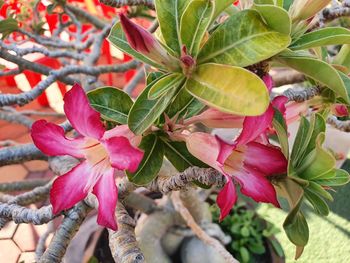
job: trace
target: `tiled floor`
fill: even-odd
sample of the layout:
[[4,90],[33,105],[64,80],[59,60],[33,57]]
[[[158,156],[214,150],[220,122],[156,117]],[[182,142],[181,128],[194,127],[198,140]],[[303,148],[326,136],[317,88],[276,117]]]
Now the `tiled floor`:
[[[21,224],[17,225],[11,221],[4,228],[0,230],[0,263],[11,263],[20,262],[29,263],[34,262],[35,258],[35,253],[34,253],[38,239],[47,229],[46,225],[37,226],[26,224]],[[23,164],[18,164],[0,167],[0,183],[18,181],[25,179],[51,178],[52,172],[48,170],[48,163],[44,161],[34,161],[30,161]],[[31,141],[30,133],[29,129],[21,125],[9,123],[0,120],[0,141],[6,140],[10,140],[16,143],[30,143]],[[40,106],[38,102],[35,101],[17,110],[51,111],[50,108]],[[4,93],[12,93],[17,92],[15,88],[2,88],[0,90]],[[59,123],[64,119],[56,117],[44,117],[52,122]]]

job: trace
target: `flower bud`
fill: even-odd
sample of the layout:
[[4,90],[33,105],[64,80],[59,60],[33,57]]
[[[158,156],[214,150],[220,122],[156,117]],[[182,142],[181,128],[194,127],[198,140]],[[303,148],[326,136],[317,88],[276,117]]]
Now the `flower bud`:
[[130,46],[136,51],[146,56],[152,60],[156,62],[166,66],[172,69],[176,68],[177,63],[176,59],[170,56],[166,51],[160,44],[152,34],[142,27],[134,23],[122,13],[119,14],[121,24],[127,40]]
[[331,109],[333,114],[338,117],[347,117],[349,114],[348,108],[343,104],[336,104],[334,105],[333,105]]

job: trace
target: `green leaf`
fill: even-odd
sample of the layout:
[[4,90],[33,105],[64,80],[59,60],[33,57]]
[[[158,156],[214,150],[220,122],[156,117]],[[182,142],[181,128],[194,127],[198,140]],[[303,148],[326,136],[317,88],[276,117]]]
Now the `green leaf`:
[[345,86],[343,81],[336,70],[330,65],[323,61],[314,58],[302,56],[294,52],[284,52],[275,59],[279,62],[304,74],[318,82],[328,87],[341,97],[348,103],[350,102]]
[[176,89],[179,85],[179,82],[181,82],[186,78],[181,74],[175,73],[166,76],[153,85],[149,91],[148,95],[148,99],[153,100],[158,98],[163,95],[167,92],[172,89]]
[[293,50],[298,50],[322,46],[333,45],[346,44],[350,44],[350,30],[342,27],[330,27],[311,32],[305,34],[292,44],[290,48]]
[[242,263],[246,263],[249,262],[250,258],[250,256],[249,252],[247,248],[242,246],[239,250],[241,258],[242,258]]
[[194,166],[206,168],[208,166],[196,158],[187,150],[186,143],[182,142],[177,142],[167,141],[165,138],[163,141],[165,152],[165,156],[179,172],[182,172],[188,168]]
[[204,0],[193,0],[187,7],[184,12],[181,19],[180,32],[182,43],[184,45],[187,47],[188,54],[194,57],[197,55],[203,38],[210,23],[213,16],[214,10],[214,5],[212,1]]
[[126,39],[126,37],[122,29],[120,22],[117,22],[112,28],[109,35],[107,39],[111,44],[122,51],[139,60],[143,61],[143,62],[152,66],[159,69],[165,69],[167,68],[163,65],[159,64],[131,48],[129,44]]
[[232,0],[215,0],[215,9],[213,17],[212,21],[213,20],[214,20],[227,8],[231,5],[232,5],[233,0],[232,2]]
[[346,45],[343,45],[339,52],[335,57],[333,61],[334,64],[342,65],[346,67],[347,67],[348,70],[350,70],[350,45],[348,44],[344,44]]
[[295,167],[299,164],[308,145],[312,134],[313,127],[311,127],[310,123],[306,118],[302,116],[301,118],[299,127],[293,147],[290,160],[292,161],[288,163],[290,163]]
[[[147,130],[158,118],[165,110],[173,98],[173,97],[176,92],[176,88],[172,89],[167,93],[163,96],[157,99],[153,100],[148,100],[148,94],[151,88],[164,78],[164,77],[154,81],[147,86],[143,92],[138,97],[130,111],[128,119],[128,124],[130,129],[137,135],[141,134]],[[178,82],[178,86],[180,86],[182,82]]]
[[326,179],[318,179],[314,180],[314,182],[319,184],[319,185],[332,187],[335,186],[341,186],[346,184],[349,183],[350,179],[349,173],[347,171],[339,169],[336,169],[336,174],[334,177]]
[[161,168],[163,162],[164,152],[164,148],[162,142],[158,137],[153,134],[151,134],[144,137],[143,138],[139,147],[140,149],[144,150],[144,156],[142,161],[137,171],[133,173],[126,172],[129,180],[133,183],[137,185],[145,185],[151,182],[158,174]]
[[[334,201],[334,200],[331,194],[327,191],[320,185],[319,184],[312,181],[310,181],[308,186],[303,190],[306,190],[312,192],[325,199],[330,201]],[[334,177],[333,175],[332,179]]]
[[15,19],[10,17],[10,18],[5,19],[0,21],[0,34],[2,34],[2,38],[4,39],[5,38],[10,34],[18,29],[18,23]]
[[314,149],[315,149],[317,141],[317,138],[320,133],[325,133],[326,131],[326,122],[324,118],[319,114],[317,113],[312,115],[310,121],[312,126],[312,133],[309,142],[303,155],[304,156],[308,154]]
[[291,31],[291,20],[287,11],[280,7],[274,5],[268,4],[261,5],[259,4],[255,4],[254,7],[260,14],[264,19],[269,28],[276,31],[286,35],[290,35]]
[[316,144],[316,148],[305,157],[302,162],[301,166],[297,172],[301,178],[308,180],[312,180],[320,178],[335,169],[336,161],[333,155],[328,151],[322,148],[322,145],[324,141],[325,137],[325,133],[320,133],[317,138]]
[[347,91],[348,96],[349,94],[349,100],[350,98],[350,79],[347,75],[340,71],[338,71],[338,73],[343,81],[346,89]]
[[274,5],[274,0],[254,0],[254,4],[269,5]]
[[288,160],[289,156],[289,151],[288,134],[287,127],[286,123],[282,114],[279,110],[275,109],[274,108],[275,112],[273,122],[273,126],[276,131],[282,151],[287,160]]
[[255,74],[245,69],[226,65],[213,64],[212,63],[198,66],[197,70],[190,79],[186,82],[186,89],[195,97],[209,105],[225,112],[248,116],[255,116],[264,113],[269,104],[269,96],[264,82]]
[[283,227],[290,241],[297,246],[302,247],[303,247],[308,244],[309,236],[309,230],[308,225],[304,216],[302,212],[298,210],[295,214],[291,213],[289,214],[284,222]]
[[307,199],[312,205],[317,213],[323,216],[327,216],[329,213],[329,208],[326,202],[317,194],[307,189],[305,189],[305,193],[304,194]]
[[185,87],[181,88],[175,97],[174,101],[169,105],[166,111],[166,114],[171,118],[178,114],[180,118],[181,117],[186,116],[186,118],[192,117],[194,115],[201,111],[205,106],[204,104],[190,94]]
[[284,0],[283,7],[284,9],[288,11],[294,0]]
[[96,110],[101,113],[101,116],[106,120],[113,121],[122,124],[126,124],[129,112],[133,104],[133,102],[129,95],[122,91],[116,88],[110,87],[103,87],[91,91],[87,93],[91,106]]
[[232,16],[223,23],[211,36],[201,50],[198,57],[198,64],[213,62],[221,64],[226,64],[243,67],[254,64],[271,57],[277,54],[286,48],[290,43],[290,36],[276,32],[268,28],[257,11],[253,10],[244,10]]
[[186,7],[191,1],[189,0],[175,0],[169,1],[159,0],[155,0],[155,5],[156,9],[157,17],[162,35],[166,45],[174,51],[179,56],[181,53],[182,44],[180,34],[180,20],[183,13]]

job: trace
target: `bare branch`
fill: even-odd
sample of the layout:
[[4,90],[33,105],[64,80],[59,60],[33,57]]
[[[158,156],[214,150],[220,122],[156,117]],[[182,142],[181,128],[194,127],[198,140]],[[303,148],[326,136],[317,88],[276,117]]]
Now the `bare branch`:
[[0,218],[3,218],[8,220],[12,220],[16,223],[18,224],[23,223],[32,223],[36,225],[39,225],[47,223],[53,219],[55,217],[52,212],[52,207],[51,205],[42,207],[42,208],[35,210],[37,209],[31,209],[15,204],[0,203]]
[[302,102],[309,100],[316,96],[320,95],[321,91],[321,89],[320,88],[316,86],[316,87],[307,88],[303,89],[299,89],[291,88],[287,90],[284,92],[283,93],[284,96],[288,97],[289,101]]
[[0,186],[0,192],[5,192],[22,191],[31,190],[36,187],[45,185],[50,181],[47,179],[35,179],[31,180],[27,180],[14,182],[6,183],[1,183]]
[[23,144],[25,145],[21,145],[0,149],[0,166],[8,165],[11,164],[15,164],[27,161],[36,160],[47,160],[47,156],[42,153],[38,148],[36,148],[34,144]]
[[91,209],[91,208],[84,203],[85,202],[80,202],[66,213],[65,217],[62,223],[56,232],[48,248],[40,259],[39,263],[57,263],[61,262],[63,257],[70,242],[78,230],[84,219]]
[[140,263],[145,262],[144,256],[138,246],[136,239],[134,230],[136,223],[129,215],[122,204],[118,202],[115,215],[117,217],[118,229],[119,230],[115,231],[109,230],[109,243],[111,250],[112,255],[115,261],[115,262],[132,263]]
[[208,245],[209,245],[216,249],[223,257],[228,263],[239,263],[225,248],[218,240],[209,236],[196,222],[186,207],[184,206],[180,197],[180,192],[173,192],[171,196],[175,209],[179,212],[185,221],[186,223],[196,235],[201,240]]
[[21,124],[29,128],[31,127],[34,121],[31,119],[16,112],[5,112],[0,110],[0,119],[7,121],[11,123],[16,123]]
[[223,186],[226,180],[224,176],[216,170],[212,168],[206,168],[190,167],[183,172],[167,177],[159,176],[150,184],[149,189],[152,191],[158,191],[164,193],[162,194],[166,194],[171,191],[175,191],[179,190],[184,189],[190,185],[194,181],[198,181],[206,185],[214,185]]
[[132,6],[143,5],[153,9],[155,8],[153,0],[100,0],[101,3],[109,6],[116,7],[128,6]]
[[338,120],[336,116],[330,116],[329,118],[328,116],[327,123],[329,124],[335,128],[344,132],[350,132],[350,121],[344,121]]

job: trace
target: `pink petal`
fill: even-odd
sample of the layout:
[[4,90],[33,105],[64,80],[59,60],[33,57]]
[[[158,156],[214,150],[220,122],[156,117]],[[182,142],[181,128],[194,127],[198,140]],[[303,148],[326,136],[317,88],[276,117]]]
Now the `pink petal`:
[[67,92],[64,97],[64,110],[68,119],[76,131],[82,135],[96,139],[100,139],[104,134],[105,130],[101,121],[100,120],[100,113],[94,110],[90,105],[87,97],[84,91],[79,84],[75,84],[70,91]]
[[288,125],[295,122],[299,120],[301,115],[305,115],[308,111],[309,106],[308,105],[307,101],[301,103],[295,102],[290,102],[286,104],[286,112],[285,117],[287,125]]
[[198,115],[185,120],[184,125],[189,125],[195,123],[200,122],[207,126],[207,127],[214,128],[242,128],[244,119],[244,117],[236,115],[224,113],[219,111],[211,108]]
[[232,153],[236,146],[235,144],[231,144],[225,141],[218,136],[215,137],[219,145],[219,148],[220,150],[217,157],[217,161],[220,165],[224,165],[224,164],[227,159]]
[[230,211],[237,200],[237,196],[235,188],[231,178],[227,176],[227,181],[225,185],[222,190],[221,190],[217,196],[216,202],[220,209],[220,219],[218,220],[222,221],[230,212]]
[[132,146],[137,147],[138,147],[142,139],[142,136],[138,136],[133,133],[129,128],[128,125],[119,125],[121,126],[117,126],[114,128],[105,132],[102,139],[105,140],[109,139],[113,137],[117,137],[122,136],[127,138],[130,142]]
[[221,169],[218,162],[217,163],[217,158],[219,154],[220,146],[218,142],[215,137],[211,135],[206,133],[197,132],[192,134],[186,138],[186,145],[189,152],[194,156],[203,162],[216,169],[221,172]]
[[55,124],[46,122],[45,120],[40,120],[35,122],[32,126],[31,130],[31,134],[34,144],[44,153],[50,156],[65,155],[69,155],[78,158],[84,158],[83,152],[79,148],[83,147],[84,139],[80,138],[74,139],[70,139],[66,138],[64,132],[63,128]]
[[277,109],[284,115],[286,114],[286,105],[289,99],[285,96],[279,96],[275,97],[271,103],[273,107]]
[[50,201],[53,207],[53,213],[56,214],[61,211],[68,209],[72,207],[77,203],[82,200],[86,197],[92,185],[88,185],[89,180],[92,175],[91,168],[87,162],[82,162],[75,167],[67,173],[57,178],[54,182],[50,192]]
[[265,74],[267,75],[263,76],[263,78],[262,78],[269,92],[271,92],[272,88],[274,87],[274,83],[272,78],[270,74]]
[[287,167],[288,163],[285,157],[279,148],[273,146],[269,146],[265,145],[255,142],[250,142],[252,143],[248,143],[245,152],[245,156],[244,163],[250,166],[266,175],[282,174],[287,172]]
[[270,105],[264,114],[261,115],[256,117],[246,117],[243,124],[243,129],[241,133],[237,139],[236,138],[235,142],[238,146],[243,145],[255,140],[261,135],[265,133],[267,129],[271,126],[274,115],[274,111],[272,106]]
[[97,198],[99,203],[98,210],[98,216],[97,221],[99,225],[104,226],[111,229],[115,231],[117,230],[117,226],[115,218],[115,212],[118,196],[118,191],[115,183],[114,176],[114,170],[115,169],[111,168],[104,173],[99,179],[93,189],[93,194],[95,194]]
[[143,158],[144,153],[140,150],[132,146],[127,138],[122,136],[117,137],[113,137],[102,142],[106,148],[109,154],[110,161],[112,166],[113,167],[120,170],[127,170],[130,172],[135,172],[137,169]]
[[265,177],[262,173],[250,167],[245,166],[241,172],[234,174],[234,178],[239,182],[241,186],[241,190],[242,194],[250,197],[257,202],[271,203],[277,207],[280,207],[277,198],[276,192],[273,186]]

